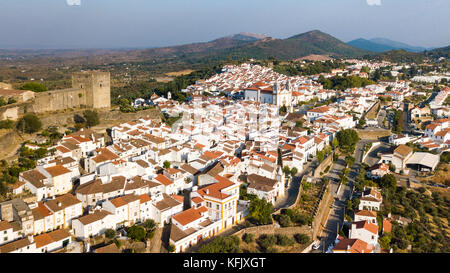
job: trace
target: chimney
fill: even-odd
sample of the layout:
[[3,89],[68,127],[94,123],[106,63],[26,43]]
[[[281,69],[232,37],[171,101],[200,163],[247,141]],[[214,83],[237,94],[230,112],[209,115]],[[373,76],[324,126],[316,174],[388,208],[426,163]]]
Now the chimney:
[[61,207],[63,205],[61,204],[63,203],[59,202],[57,203],[58,207]]
[[29,237],[28,235],[28,240],[32,243],[34,243],[34,238],[31,234]]
[[206,189],[205,193],[206,191],[206,194],[209,194],[209,189]]

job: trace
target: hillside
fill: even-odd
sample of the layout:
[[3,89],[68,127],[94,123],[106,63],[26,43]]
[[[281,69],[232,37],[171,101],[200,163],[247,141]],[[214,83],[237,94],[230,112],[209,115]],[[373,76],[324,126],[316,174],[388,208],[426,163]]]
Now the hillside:
[[357,48],[363,49],[376,52],[383,52],[402,49],[409,52],[421,52],[425,50],[425,48],[421,47],[412,46],[407,44],[383,38],[375,38],[369,40],[360,38],[349,42],[347,44]]
[[450,46],[446,46],[448,47],[444,47],[431,50],[425,53],[429,56],[432,56],[436,58],[444,57],[445,58],[450,58]]
[[381,61],[388,61],[396,63],[422,63],[426,56],[422,53],[408,52],[404,50],[400,49],[402,50],[393,50],[376,54],[374,55],[368,55],[364,57],[364,58],[372,60]]
[[263,39],[250,44],[245,45],[241,47],[228,50],[222,53],[225,55],[231,56],[233,58],[245,57],[260,59],[271,57],[273,57],[285,60],[295,59],[313,54],[318,55],[328,55],[334,57],[357,57],[365,54],[369,54],[369,51],[358,49],[346,44],[330,35],[317,30],[309,32],[293,36],[286,39]]

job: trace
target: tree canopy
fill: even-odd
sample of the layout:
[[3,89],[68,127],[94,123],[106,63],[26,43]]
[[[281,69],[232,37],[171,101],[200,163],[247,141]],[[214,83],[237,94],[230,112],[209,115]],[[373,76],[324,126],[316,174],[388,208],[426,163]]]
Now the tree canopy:
[[49,90],[45,87],[45,85],[35,82],[28,82],[30,83],[25,83],[21,88],[20,86],[20,90],[28,90],[36,92],[44,92]]
[[99,124],[100,123],[99,119],[98,114],[96,111],[90,110],[86,110],[83,112],[83,116],[86,121],[86,126],[91,127]]
[[16,126],[18,130],[27,133],[34,133],[39,131],[42,127],[42,123],[39,118],[35,115],[31,113],[28,113],[23,116],[18,122]]
[[256,197],[252,201],[251,199],[249,210],[249,220],[255,223],[260,225],[264,225],[271,224],[272,222],[271,214],[273,213],[273,205],[264,198],[260,199]]

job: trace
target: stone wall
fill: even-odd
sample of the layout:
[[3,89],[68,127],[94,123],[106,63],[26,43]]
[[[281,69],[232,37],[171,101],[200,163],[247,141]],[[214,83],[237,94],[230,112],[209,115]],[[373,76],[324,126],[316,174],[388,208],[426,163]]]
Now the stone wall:
[[27,104],[16,103],[8,106],[9,108],[0,107],[0,119],[5,119],[9,117],[14,120],[26,112],[30,112],[38,114],[70,109],[109,109],[111,105],[110,102],[110,72],[89,71],[76,73],[72,74],[72,88],[68,89],[58,90],[36,93],[31,92],[34,98],[28,98]]
[[316,177],[321,177],[320,173],[323,172],[326,168],[326,167],[331,165],[332,164],[333,154],[332,152],[328,157],[324,159],[314,171],[313,176]]
[[318,236],[326,223],[323,223],[323,218],[327,215],[324,215],[328,212],[328,208],[333,199],[333,194],[332,196],[330,185],[328,185],[326,190],[318,206],[317,212],[313,220],[312,225],[312,235],[314,241],[317,236]]
[[30,112],[39,113],[54,111],[73,108],[82,108],[86,106],[86,90],[82,89],[72,88],[73,89],[68,89],[36,93],[36,96]]
[[[122,113],[118,110],[113,110],[99,109],[95,111],[97,111],[99,116],[100,122],[107,125],[110,124],[119,124],[123,122],[134,120],[141,118],[149,118],[154,120],[157,122],[161,122],[161,115],[159,109],[151,109],[135,112],[137,113]],[[38,115],[43,123],[43,128],[50,126],[61,126],[65,125],[74,124],[74,119],[75,115],[83,116],[83,112],[87,109],[78,109],[71,111],[63,111],[46,114]]]
[[312,236],[312,231],[310,227],[306,225],[301,227],[283,227],[285,228],[278,227],[278,228],[273,225],[266,225],[262,226],[258,226],[242,229],[231,235],[235,235],[239,237],[243,237],[241,236],[246,233],[250,233],[255,235],[255,238],[257,238],[261,235],[266,234],[280,234],[289,236],[293,236],[295,234],[300,233],[304,233],[309,235]]

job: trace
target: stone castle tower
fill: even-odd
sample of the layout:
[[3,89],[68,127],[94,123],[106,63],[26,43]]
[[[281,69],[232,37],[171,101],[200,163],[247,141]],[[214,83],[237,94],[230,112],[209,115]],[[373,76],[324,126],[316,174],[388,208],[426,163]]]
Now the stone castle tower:
[[68,89],[56,90],[45,92],[35,93],[35,98],[31,108],[32,108],[31,112],[39,113],[51,111],[55,111],[73,108],[86,108],[91,109],[106,108],[110,108],[110,72],[90,71],[85,71],[72,74],[72,88]]
[[86,95],[85,102],[86,107],[91,108],[110,108],[110,72],[90,71],[86,72],[77,72],[72,75],[72,88],[77,89],[84,89],[85,97]]

